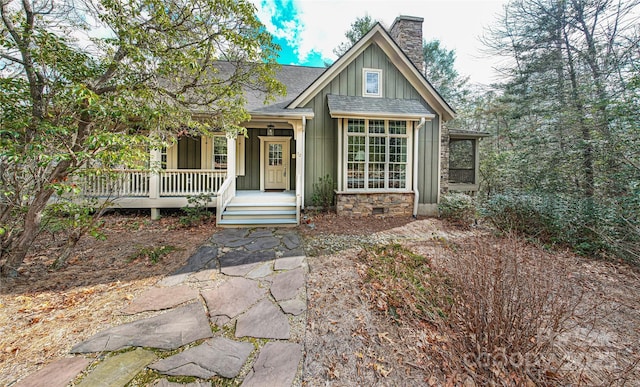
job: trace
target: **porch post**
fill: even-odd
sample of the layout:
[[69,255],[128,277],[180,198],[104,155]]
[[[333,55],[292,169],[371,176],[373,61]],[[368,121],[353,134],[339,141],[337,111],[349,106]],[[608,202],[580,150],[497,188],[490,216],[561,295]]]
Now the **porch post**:
[[[149,199],[159,199],[160,195],[160,179],[159,172],[161,168],[161,151],[158,149],[150,149],[150,166],[149,189]],[[158,220],[160,217],[160,208],[151,208],[151,220]]]
[[306,117],[303,116],[301,122],[295,122],[293,125],[295,131],[296,149],[296,196],[299,201],[298,205],[304,210],[304,199],[305,177],[305,141]]
[[236,143],[237,133],[226,132],[227,144],[227,177],[232,177],[233,179],[232,183],[233,187],[233,191],[235,192],[236,180],[237,173],[236,168]]

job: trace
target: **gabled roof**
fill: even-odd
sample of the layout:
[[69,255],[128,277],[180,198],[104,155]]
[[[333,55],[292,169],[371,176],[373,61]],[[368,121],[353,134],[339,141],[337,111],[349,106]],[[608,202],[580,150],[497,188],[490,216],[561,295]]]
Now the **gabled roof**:
[[[244,91],[244,96],[246,99],[246,103],[245,107],[252,116],[305,116],[309,117],[313,116],[313,110],[308,108],[286,109],[292,100],[302,92],[328,68],[311,67],[288,65],[281,65],[275,75],[276,79],[286,86],[286,95],[276,95],[274,100],[264,105],[266,93],[258,88],[252,88],[245,84]],[[221,61],[216,63],[216,68],[218,71],[218,76],[223,79],[229,78],[233,73],[237,64],[230,62]]]
[[371,44],[376,43],[396,66],[403,75],[414,87],[421,96],[425,100],[441,115],[444,121],[454,118],[455,112],[433,87],[413,64],[381,24],[377,23],[368,33],[353,46],[292,101],[287,105],[287,109],[295,109],[304,106],[339,74],[359,55]]

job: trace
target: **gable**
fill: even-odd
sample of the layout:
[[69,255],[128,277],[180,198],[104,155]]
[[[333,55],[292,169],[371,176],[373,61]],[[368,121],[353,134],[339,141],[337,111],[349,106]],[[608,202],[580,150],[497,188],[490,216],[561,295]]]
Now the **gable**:
[[338,95],[363,97],[364,69],[380,70],[380,77],[381,97],[367,97],[373,104],[377,103],[380,98],[387,99],[422,100],[421,95],[399,70],[380,47],[376,43],[372,43],[348,64],[348,66],[334,77],[329,84],[331,93]]
[[412,99],[422,99],[430,106],[433,111],[442,117],[445,121],[453,118],[455,113],[451,108],[410,61],[380,24],[377,24],[369,33],[341,57],[303,92],[286,107],[292,109],[305,106],[311,102],[314,97],[330,86],[331,93],[337,93],[341,95],[362,96],[363,92],[363,79],[362,68],[377,68],[382,70],[382,97],[387,98]]

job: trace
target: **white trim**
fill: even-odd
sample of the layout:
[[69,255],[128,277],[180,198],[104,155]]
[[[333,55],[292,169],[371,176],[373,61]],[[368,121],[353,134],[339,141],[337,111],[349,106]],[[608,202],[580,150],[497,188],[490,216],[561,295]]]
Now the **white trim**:
[[[413,160],[418,158],[413,155],[412,128],[412,121],[404,120],[384,119],[372,119],[376,121],[384,121],[384,126],[385,130],[383,134],[370,134],[368,124],[371,119],[367,118],[358,118],[358,120],[363,120],[365,127],[363,133],[349,133],[348,128],[348,123],[344,123],[344,119],[339,120],[339,127],[342,131],[340,146],[338,165],[339,176],[339,180],[342,184],[338,189],[339,192],[377,193],[396,192],[413,192],[411,188],[412,184],[413,164]],[[348,155],[349,137],[365,137],[364,188],[348,188]],[[369,155],[370,143],[371,138],[385,138],[385,151],[384,188],[368,188],[369,164],[367,161]],[[406,162],[397,164],[405,164],[405,179],[403,188],[388,188],[391,162],[390,161],[390,138],[402,138],[406,139]],[[405,122],[406,126],[405,134],[393,134],[389,133],[389,121],[400,121]]]
[[331,118],[353,118],[357,119],[365,117],[370,118],[377,118],[391,120],[398,120],[419,121],[424,118],[428,120],[431,120],[436,117],[434,114],[425,115],[423,114],[408,114],[377,112],[367,112],[345,111],[337,111],[333,110],[330,114]]
[[[383,90],[382,73],[382,69],[366,68],[362,68],[362,97],[375,97],[379,98],[384,95]],[[367,91],[368,82],[367,81],[367,77],[368,73],[377,74],[377,93],[371,93]]]
[[344,179],[346,179],[346,175],[343,172],[343,162],[346,158],[346,147],[343,146],[344,143],[343,138],[343,119],[339,119],[338,122],[338,167],[337,190],[342,192],[344,184]]
[[[290,148],[291,136],[258,136],[260,143],[260,190],[265,192],[265,167],[266,145],[269,142],[282,142],[285,144],[283,148],[283,159],[285,170],[290,174],[290,158],[291,160]],[[286,174],[285,185],[285,190],[290,191],[290,176]]]

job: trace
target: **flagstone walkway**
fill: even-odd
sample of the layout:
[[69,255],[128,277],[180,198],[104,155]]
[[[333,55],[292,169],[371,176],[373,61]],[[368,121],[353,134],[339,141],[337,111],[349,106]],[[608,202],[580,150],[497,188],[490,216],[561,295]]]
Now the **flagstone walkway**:
[[225,229],[214,234],[209,244],[202,246],[182,268],[164,278],[132,301],[121,313],[132,316],[132,322],[107,329],[74,346],[71,351],[74,356],[58,360],[23,380],[14,386],[66,386],[83,373],[78,386],[123,386],[135,379],[137,385],[162,386],[209,386],[219,378],[225,378],[245,386],[283,386],[300,385],[306,312],[305,276],[307,269],[306,260],[300,237],[295,231],[283,229]]

